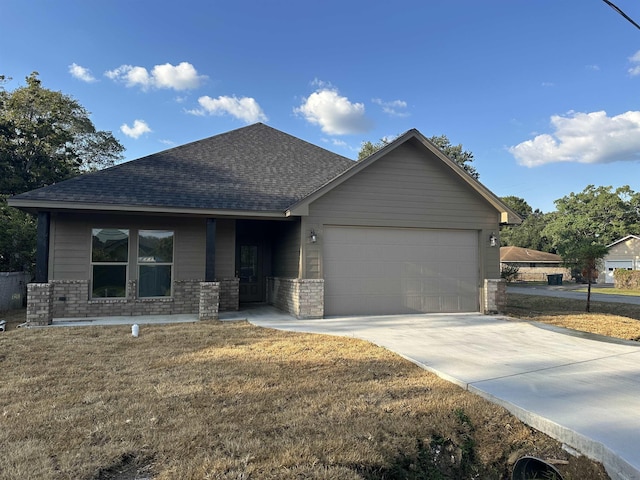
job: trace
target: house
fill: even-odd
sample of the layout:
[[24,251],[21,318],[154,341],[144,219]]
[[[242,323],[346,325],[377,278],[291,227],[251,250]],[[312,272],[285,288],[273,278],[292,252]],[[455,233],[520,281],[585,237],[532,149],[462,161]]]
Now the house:
[[518,267],[518,273],[515,279],[522,281],[547,281],[547,275],[555,275],[562,274],[564,279],[571,279],[571,274],[570,270],[564,267],[562,258],[558,255],[531,249],[513,246],[500,247],[500,259],[501,269],[506,266]]
[[640,270],[640,236],[636,235],[628,235],[624,237],[608,245],[607,244],[608,251],[607,255],[603,258],[601,274],[599,276],[603,283],[614,284],[614,270],[620,268],[628,270]]
[[36,282],[29,285],[28,322],[49,324],[52,318],[116,315],[198,313],[201,319],[216,318],[220,310],[236,310],[245,302],[266,302],[304,319],[338,315],[498,311],[503,300],[495,233],[501,223],[519,222],[519,217],[486,188],[438,150],[417,129],[410,130],[371,156],[357,163],[263,124],[258,123],[12,197],[8,204],[38,215]]

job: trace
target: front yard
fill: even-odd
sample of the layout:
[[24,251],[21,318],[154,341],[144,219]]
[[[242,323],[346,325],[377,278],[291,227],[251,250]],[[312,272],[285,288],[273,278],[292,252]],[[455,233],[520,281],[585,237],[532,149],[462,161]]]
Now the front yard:
[[565,479],[607,479],[602,467],[584,458],[570,456],[555,441],[523,424],[503,409],[431,374],[381,348],[360,340],[261,329],[243,322],[225,323],[217,322],[141,327],[140,338],[132,338],[129,326],[34,329],[14,329],[21,319],[12,319],[12,328],[0,335],[0,446],[0,479],[34,478],[49,479],[384,479],[510,479],[512,463],[522,455],[531,455],[554,461]]

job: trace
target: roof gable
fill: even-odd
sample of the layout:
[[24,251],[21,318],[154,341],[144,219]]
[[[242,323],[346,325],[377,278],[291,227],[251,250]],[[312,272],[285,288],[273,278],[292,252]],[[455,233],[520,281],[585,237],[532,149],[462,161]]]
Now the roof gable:
[[640,236],[634,235],[628,235],[624,237],[615,241],[608,245],[607,244],[607,248],[610,248],[619,244],[625,242],[629,240],[633,240],[640,241]]
[[155,209],[162,211],[181,209],[242,211],[255,212],[278,212],[282,215],[287,208],[352,166],[355,162],[263,124],[252,125],[177,147],[93,173],[81,175],[72,179],[13,197],[10,202],[15,206],[28,206],[33,203],[43,207],[55,205],[59,208],[76,208],[80,206],[106,210],[127,209]]
[[500,213],[500,222],[512,224],[521,223],[522,219],[497,197],[479,182],[472,177],[463,169],[445,155],[432,143],[417,130],[413,128],[370,156],[356,163],[338,176],[296,204],[291,206],[289,210],[289,215],[302,215],[307,214],[310,203],[316,200],[361,171],[374,164],[391,152],[407,142],[414,142],[431,153],[449,169],[451,173],[458,177]]

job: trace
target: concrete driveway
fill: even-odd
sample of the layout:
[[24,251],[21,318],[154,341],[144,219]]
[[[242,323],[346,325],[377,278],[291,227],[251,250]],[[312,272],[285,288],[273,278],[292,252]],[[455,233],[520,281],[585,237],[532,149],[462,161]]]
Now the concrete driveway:
[[243,313],[250,322],[261,327],[359,338],[387,348],[442,377],[505,407],[525,422],[604,464],[612,479],[640,479],[640,344],[587,335],[576,335],[566,330],[503,317],[474,314],[422,314],[397,316],[332,318],[317,320],[298,320],[268,307],[264,307]]

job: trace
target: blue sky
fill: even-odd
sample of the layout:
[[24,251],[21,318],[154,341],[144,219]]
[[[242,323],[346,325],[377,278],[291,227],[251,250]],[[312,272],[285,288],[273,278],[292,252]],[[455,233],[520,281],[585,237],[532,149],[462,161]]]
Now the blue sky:
[[[499,196],[521,196],[534,208],[552,212],[555,200],[590,185],[630,185],[633,190],[640,191],[640,31],[601,0],[398,0],[394,2],[349,0],[223,0],[170,2],[133,0],[3,0],[0,4],[0,73],[13,79],[4,87],[10,90],[24,84],[24,77],[38,70],[43,86],[72,96],[90,111],[97,129],[112,131],[125,147],[127,161],[259,121],[353,159],[363,141],[390,138],[414,127],[427,136],[443,134],[473,153],[481,182]],[[635,0],[616,0],[615,4],[640,23],[640,4]]]

